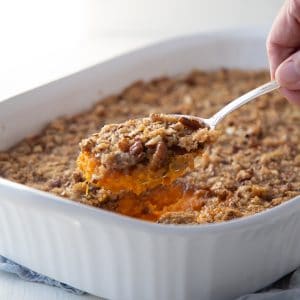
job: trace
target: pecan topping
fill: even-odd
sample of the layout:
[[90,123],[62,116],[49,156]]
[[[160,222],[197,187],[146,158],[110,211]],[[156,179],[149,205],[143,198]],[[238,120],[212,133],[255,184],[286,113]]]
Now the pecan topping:
[[183,124],[183,125],[192,129],[196,130],[200,128],[204,128],[205,127],[203,123],[201,123],[195,119],[192,119],[184,117],[180,117],[179,120],[179,122]]
[[142,142],[139,140],[138,140],[133,144],[131,145],[129,150],[130,154],[134,156],[138,156],[143,152],[144,148]]
[[124,152],[128,152],[130,148],[130,145],[128,139],[123,139],[119,141],[118,145],[121,151]]
[[153,157],[151,161],[151,169],[153,170],[157,170],[163,166],[166,162],[167,156],[167,147],[164,141],[160,141],[157,145],[156,149],[153,155]]
[[55,179],[53,179],[49,181],[49,186],[52,188],[61,187],[62,183],[62,180],[59,178]]

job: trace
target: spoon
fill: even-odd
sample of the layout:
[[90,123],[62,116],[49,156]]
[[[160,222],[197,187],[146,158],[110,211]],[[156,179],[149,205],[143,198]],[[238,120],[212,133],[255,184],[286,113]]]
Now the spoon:
[[230,113],[247,103],[255,99],[260,96],[279,88],[279,84],[275,81],[271,81],[267,83],[256,88],[252,90],[232,101],[220,110],[210,118],[206,119],[194,116],[174,114],[173,115],[177,117],[184,117],[190,119],[195,119],[206,124],[210,129],[215,129],[215,128],[220,121]]

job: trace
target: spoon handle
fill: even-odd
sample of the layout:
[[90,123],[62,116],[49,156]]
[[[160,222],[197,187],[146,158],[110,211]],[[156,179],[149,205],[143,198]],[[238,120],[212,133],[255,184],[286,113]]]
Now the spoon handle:
[[275,81],[271,81],[250,91],[236,99],[232,101],[220,110],[214,115],[209,119],[210,123],[213,128],[227,115],[233,111],[237,109],[243,105],[260,96],[267,93],[279,88],[279,84]]

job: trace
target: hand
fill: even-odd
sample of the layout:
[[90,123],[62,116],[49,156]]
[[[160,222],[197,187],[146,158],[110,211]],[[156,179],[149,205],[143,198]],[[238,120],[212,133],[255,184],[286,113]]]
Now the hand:
[[267,41],[267,50],[269,59],[271,76],[273,80],[275,78],[281,87],[280,89],[283,95],[290,101],[300,105],[300,0],[286,0],[278,15],[275,20]]

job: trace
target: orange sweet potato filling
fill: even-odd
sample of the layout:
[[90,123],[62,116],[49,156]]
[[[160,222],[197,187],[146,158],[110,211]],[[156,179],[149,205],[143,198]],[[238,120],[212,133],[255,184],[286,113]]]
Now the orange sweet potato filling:
[[180,183],[167,186],[160,186],[139,196],[131,193],[127,193],[120,196],[119,199],[118,206],[115,211],[121,214],[149,221],[157,221],[163,214],[170,212],[178,212],[187,211],[200,210],[204,203],[204,202],[197,197],[193,196],[194,192],[193,190],[186,190]]
[[149,166],[140,166],[126,172],[127,173],[115,170],[105,171],[95,158],[91,157],[90,153],[86,152],[81,152],[77,160],[77,166],[82,172],[88,183],[117,193],[123,190],[130,191],[138,195],[145,191],[153,188],[159,185],[168,185],[178,178],[186,173],[188,169],[194,167],[194,159],[197,154],[195,153],[189,153],[187,154],[174,156],[171,161],[167,170],[163,169],[155,171],[151,170]]

